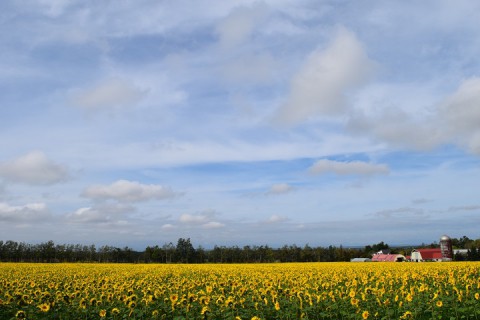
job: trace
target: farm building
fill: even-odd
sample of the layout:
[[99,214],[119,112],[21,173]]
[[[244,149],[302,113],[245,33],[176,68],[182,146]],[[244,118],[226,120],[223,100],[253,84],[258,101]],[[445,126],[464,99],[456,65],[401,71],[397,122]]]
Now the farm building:
[[385,254],[377,253],[372,256],[372,261],[377,262],[402,262],[406,260],[405,256],[404,256],[400,254]]
[[430,261],[443,261],[442,256],[442,252],[440,248],[434,248],[430,249],[414,249],[411,254],[411,261],[415,262]]
[[373,260],[369,258],[353,258],[349,261],[354,262],[370,262]]
[[467,249],[453,249],[453,254],[456,255],[460,255],[467,256],[469,250]]

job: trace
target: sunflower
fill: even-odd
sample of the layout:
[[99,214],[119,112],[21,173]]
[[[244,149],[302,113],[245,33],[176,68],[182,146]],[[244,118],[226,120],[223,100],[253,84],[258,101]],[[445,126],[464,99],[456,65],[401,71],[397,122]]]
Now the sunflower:
[[19,310],[19,312],[18,310],[15,316],[18,319],[26,319],[26,314],[23,310]]
[[105,317],[107,313],[106,310],[102,309],[101,311],[100,309],[99,315],[101,318]]
[[206,306],[204,306],[201,311],[201,315],[204,315],[209,312],[209,308]]
[[278,310],[276,311],[280,310],[280,305],[278,301],[275,303],[275,310]]
[[369,315],[369,312],[368,311],[364,311],[362,314],[362,318],[364,319],[368,319]]
[[130,309],[134,309],[136,306],[136,302],[135,301],[131,301],[128,305],[128,306]]
[[43,312],[48,312],[50,309],[50,305],[45,303],[42,304],[37,307]]
[[437,308],[438,307],[442,307],[443,306],[443,302],[440,300],[439,299],[436,303]]
[[475,293],[474,297],[475,297],[476,300],[479,300],[480,298],[480,294],[479,293]]
[[407,311],[399,318],[404,319],[412,319],[413,317],[412,313],[409,311]]
[[112,314],[115,315],[119,314],[119,312],[120,312],[118,308],[113,308],[111,311]]
[[173,303],[171,304],[175,304],[178,300],[178,295],[174,294],[173,294],[171,295],[170,296],[170,301]]

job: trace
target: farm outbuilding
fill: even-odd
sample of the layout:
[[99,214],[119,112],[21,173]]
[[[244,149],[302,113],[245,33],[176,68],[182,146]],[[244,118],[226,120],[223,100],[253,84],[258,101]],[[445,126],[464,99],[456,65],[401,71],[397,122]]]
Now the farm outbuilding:
[[434,248],[430,249],[414,249],[411,254],[411,261],[415,262],[430,261],[443,261],[442,256],[442,252],[440,248]]
[[369,258],[353,258],[349,261],[354,262],[370,262],[373,260]]
[[400,254],[383,254],[377,253],[379,254],[374,254],[372,257],[372,261],[377,262],[402,262],[406,260],[405,256]]

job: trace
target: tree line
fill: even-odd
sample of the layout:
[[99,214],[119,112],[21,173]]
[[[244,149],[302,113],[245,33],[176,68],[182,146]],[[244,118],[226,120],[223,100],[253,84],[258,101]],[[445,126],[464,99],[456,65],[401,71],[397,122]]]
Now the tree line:
[[[282,262],[326,262],[349,261],[353,258],[364,257],[370,257],[378,251],[387,249],[394,253],[409,255],[413,247],[398,247],[392,248],[387,244],[383,242],[359,248],[346,248],[342,246],[314,247],[307,244],[303,246],[291,245],[285,245],[278,248],[274,248],[267,245],[247,245],[242,247],[236,246],[215,246],[211,249],[206,249],[200,246],[194,248],[190,238],[179,238],[175,245],[171,242],[161,245],[148,246],[142,251],[137,251],[127,246],[123,248],[105,245],[98,248],[94,245],[66,244],[55,244],[52,240],[38,244],[31,244],[9,240],[4,242],[0,240],[0,262],[87,262],[110,263],[259,263]],[[480,239],[473,240],[465,236],[458,239],[452,238],[453,248],[464,248],[469,249],[466,256],[456,256],[456,260],[463,260],[480,261]],[[423,244],[419,247],[439,247],[435,242],[429,245]]]

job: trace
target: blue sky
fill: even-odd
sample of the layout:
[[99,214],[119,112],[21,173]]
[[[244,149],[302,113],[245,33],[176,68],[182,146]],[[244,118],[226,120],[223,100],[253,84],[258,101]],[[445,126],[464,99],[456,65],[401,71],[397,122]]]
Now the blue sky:
[[480,174],[480,5],[473,1],[204,1],[86,1],[42,0],[22,2],[6,0],[0,4],[0,238],[6,240],[128,246],[139,249],[189,236],[193,244],[208,247],[216,245],[364,245],[384,241],[394,245],[437,241],[441,235],[478,237]]

